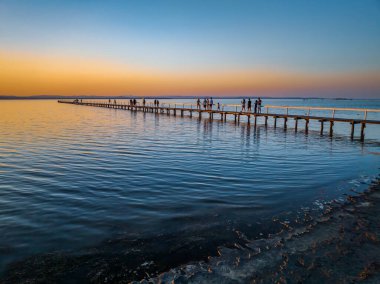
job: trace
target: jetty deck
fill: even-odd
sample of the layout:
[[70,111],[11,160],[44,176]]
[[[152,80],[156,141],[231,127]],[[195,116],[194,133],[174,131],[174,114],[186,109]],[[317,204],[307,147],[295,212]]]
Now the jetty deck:
[[[282,120],[283,128],[287,128],[289,120],[294,120],[294,128],[297,133],[300,126],[299,121],[304,121],[304,130],[307,134],[309,130],[309,122],[314,120],[320,123],[320,134],[323,135],[325,123],[328,125],[328,133],[332,138],[334,131],[334,124],[337,122],[348,123],[350,126],[350,136],[353,140],[355,132],[355,125],[360,125],[360,140],[364,141],[366,125],[371,124],[376,125],[380,125],[380,120],[367,120],[367,112],[380,112],[380,110],[372,109],[356,109],[322,108],[310,107],[307,115],[291,114],[288,113],[289,109],[305,109],[305,107],[294,107],[266,106],[267,112],[251,112],[245,111],[233,110],[222,110],[198,108],[193,106],[189,107],[185,104],[172,106],[168,105],[156,106],[150,105],[134,105],[117,103],[76,101],[60,100],[57,102],[62,103],[86,106],[98,107],[136,111],[166,114],[175,116],[179,113],[182,117],[187,113],[191,118],[195,112],[200,119],[204,115],[208,116],[210,120],[219,118],[222,121],[227,121],[227,118],[233,116],[235,122],[239,123],[242,117],[246,117],[249,124],[252,123],[255,128],[259,117],[264,118],[264,126],[268,127],[268,118],[272,118],[274,122],[273,128],[277,128],[278,120]],[[335,117],[335,110],[352,111],[357,111],[365,113],[363,119],[351,118],[343,118]],[[332,117],[322,116],[314,116],[310,115],[310,109],[333,110]],[[269,108],[274,109],[279,108],[286,109],[286,114],[276,113],[269,113]]]

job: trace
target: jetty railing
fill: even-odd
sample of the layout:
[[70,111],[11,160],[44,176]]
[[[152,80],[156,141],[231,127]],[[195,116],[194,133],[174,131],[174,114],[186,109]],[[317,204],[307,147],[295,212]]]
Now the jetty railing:
[[288,114],[290,109],[291,110],[306,110],[309,117],[312,110],[327,111],[331,111],[331,118],[335,117],[336,112],[341,112],[346,111],[363,113],[363,120],[366,120],[369,112],[375,112],[380,113],[380,109],[360,108],[346,108],[326,107],[317,107],[297,106],[284,106],[269,105],[265,106],[267,114],[268,112],[269,114],[269,109],[282,109],[286,110],[286,114]]
[[[262,107],[265,113],[270,114],[269,109],[281,109],[285,110],[287,115],[290,114],[288,110],[304,110],[308,112],[304,115],[310,116],[312,110],[325,111],[331,111],[331,118],[335,118],[335,114],[338,112],[355,112],[363,114],[363,120],[367,120],[368,113],[372,112],[375,113],[380,113],[380,109],[362,108],[350,108],[328,107],[320,107],[298,106],[285,106],[271,105],[267,105]],[[163,103],[159,106],[163,107],[186,108],[190,107],[191,108],[196,108],[197,106],[196,104],[188,103]],[[234,108],[235,111],[239,111],[241,108],[241,104],[221,104],[221,111],[230,110],[226,108]],[[216,105],[214,104],[212,108],[216,110]],[[149,103],[150,106],[153,106],[153,103]],[[139,102],[138,105],[142,105]],[[201,103],[201,109],[203,106]]]
[[[312,110],[327,111],[331,111],[331,118],[334,118],[337,112],[354,112],[363,113],[363,120],[367,120],[368,113],[380,113],[380,109],[362,108],[350,108],[328,107],[322,107],[300,106],[290,106],[268,105],[262,106],[265,113],[270,114],[269,109],[281,109],[286,110],[286,114],[290,114],[288,110],[304,110],[308,112],[304,115],[310,116]],[[164,102],[160,103],[160,107],[167,108],[171,108],[196,109],[198,105],[191,103],[170,103]],[[220,111],[228,111],[233,110],[239,112],[241,108],[241,104],[221,104]],[[148,102],[144,105],[150,107],[155,107],[153,102]],[[106,101],[86,101],[84,102],[95,103],[106,103]],[[118,101],[118,105],[119,104],[129,105],[127,101],[123,102]],[[143,106],[141,102],[137,102],[136,106]],[[213,106],[213,110],[217,110],[215,103]],[[201,108],[203,108],[203,104],[201,104]],[[253,114],[253,111],[250,112]]]

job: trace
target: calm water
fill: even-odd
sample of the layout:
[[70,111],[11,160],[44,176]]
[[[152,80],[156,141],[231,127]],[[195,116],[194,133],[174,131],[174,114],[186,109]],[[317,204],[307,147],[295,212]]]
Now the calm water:
[[[132,265],[140,265],[144,260],[144,247],[149,247],[150,253],[156,253],[168,267],[202,259],[215,252],[217,246],[228,246],[239,241],[243,235],[245,239],[258,239],[279,229],[272,223],[275,218],[295,224],[305,209],[317,215],[330,200],[344,201],[345,194],[365,190],[370,182],[379,175],[380,161],[379,127],[367,127],[367,142],[351,141],[347,136],[349,125],[337,127],[338,134],[333,140],[312,131],[307,135],[288,130],[259,127],[255,130],[243,123],[237,126],[232,123],[185,117],[76,106],[41,100],[37,101],[0,101],[0,267],[3,272],[9,263],[35,255],[57,251],[68,253],[92,247],[98,247],[118,239],[135,241],[144,240],[144,246],[139,245],[140,254]],[[274,104],[380,108],[380,101],[272,100],[263,104]],[[161,240],[170,240],[170,252]]]

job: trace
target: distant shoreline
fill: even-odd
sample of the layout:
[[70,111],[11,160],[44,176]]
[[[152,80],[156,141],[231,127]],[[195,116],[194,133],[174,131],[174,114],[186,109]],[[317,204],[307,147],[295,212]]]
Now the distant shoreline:
[[[46,100],[69,99],[129,99],[133,98],[140,99],[144,98],[147,99],[191,99],[202,98],[206,97],[207,98],[212,97],[215,99],[230,99],[251,98],[255,98],[259,96],[230,96],[226,97],[222,96],[52,96],[46,95],[48,96],[30,96],[26,97],[14,96],[0,96],[0,100]],[[310,97],[280,97],[264,96],[260,96],[261,98],[268,99],[292,99],[297,100],[301,99],[306,100],[313,100],[317,99],[322,100],[380,100],[380,98],[332,98]]]

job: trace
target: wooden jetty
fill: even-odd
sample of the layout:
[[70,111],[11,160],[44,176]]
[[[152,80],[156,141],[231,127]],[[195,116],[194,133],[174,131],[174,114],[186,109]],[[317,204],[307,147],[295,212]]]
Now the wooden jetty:
[[[256,127],[258,118],[263,117],[265,127],[268,127],[268,118],[273,118],[274,122],[274,128],[277,128],[277,122],[280,118],[283,123],[283,128],[287,130],[288,121],[294,119],[294,128],[297,133],[300,121],[304,121],[304,130],[308,134],[310,121],[316,121],[320,123],[320,134],[323,135],[325,122],[328,126],[329,137],[333,136],[335,122],[349,123],[350,127],[350,136],[353,140],[355,131],[355,125],[360,125],[360,140],[364,141],[366,125],[371,124],[376,125],[380,125],[380,121],[376,120],[367,120],[367,112],[380,112],[380,110],[376,109],[344,108],[305,107],[289,106],[265,106],[266,112],[251,112],[238,110],[238,105],[223,105],[226,106],[235,106],[235,110],[225,109],[220,110],[212,109],[206,109],[190,104],[174,104],[174,106],[163,104],[160,106],[155,106],[151,104],[141,105],[133,105],[129,104],[105,102],[59,100],[58,102],[77,105],[98,107],[147,112],[158,113],[177,116],[177,111],[182,117],[187,113],[191,118],[196,112],[201,119],[203,114],[208,115],[210,120],[214,120],[214,115],[222,121],[227,121],[227,118],[232,116],[237,124],[240,122],[241,117],[246,117],[249,124],[252,118],[254,127]],[[334,117],[337,111],[352,111],[365,113],[363,119],[343,118]],[[310,115],[310,110],[321,110],[332,111],[332,117],[314,116]],[[308,114],[304,115],[294,114],[289,114],[290,109],[308,110]],[[284,109],[287,113],[270,113],[268,109]]]

